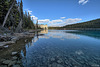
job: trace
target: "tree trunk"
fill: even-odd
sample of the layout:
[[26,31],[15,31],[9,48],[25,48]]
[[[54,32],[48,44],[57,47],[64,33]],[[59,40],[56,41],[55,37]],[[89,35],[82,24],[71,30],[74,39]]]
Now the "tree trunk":
[[23,21],[22,18],[16,29],[16,32],[21,32],[22,28],[22,25]]
[[14,1],[7,13],[4,20],[2,27],[4,27],[4,25],[5,25],[10,12],[13,7],[15,3],[15,0]]

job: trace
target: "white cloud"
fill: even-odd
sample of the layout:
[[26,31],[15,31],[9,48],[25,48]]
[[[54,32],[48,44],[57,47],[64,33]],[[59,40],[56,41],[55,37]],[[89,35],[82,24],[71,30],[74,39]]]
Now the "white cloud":
[[63,22],[63,20],[59,19],[57,20],[53,20],[48,23],[54,23]]
[[83,5],[87,3],[89,0],[79,0],[79,2],[78,3]]
[[[73,24],[77,22],[83,20],[79,18],[73,18],[75,19],[70,18],[68,19],[64,19],[67,17],[60,17],[60,19],[50,20],[51,19],[46,19],[38,20],[39,24],[44,24],[44,23],[48,24],[48,26],[56,27],[60,26],[58,27],[64,26],[69,24]],[[37,20],[39,18],[33,15],[31,10],[26,10],[31,13],[31,19],[33,16],[33,20]]]
[[32,11],[28,9],[25,9],[25,11],[26,11],[31,15],[32,15]]
[[66,19],[65,22],[66,23],[72,23],[77,22],[83,20],[79,18],[71,19],[73,18],[68,18],[70,19]]
[[89,1],[87,0],[84,2],[83,1],[83,5],[87,3]]
[[45,20],[38,20],[39,23],[47,23],[51,20],[47,19],[43,19]]
[[34,19],[32,20],[37,20],[39,18],[33,15],[30,17]]
[[38,20],[39,24],[43,24],[44,23],[48,24],[48,26],[57,27],[59,27],[67,25],[76,23],[82,20],[83,19],[77,18],[73,18],[75,19],[70,18],[66,19],[60,19],[62,18],[54,20],[46,19]]
[[39,18],[37,17],[32,18],[35,20],[36,20]]
[[24,10],[30,13],[29,14],[32,16],[30,17],[34,19],[31,20],[37,20],[39,18],[33,15],[31,10],[27,9]]
[[35,18],[33,17],[36,17],[32,15],[31,17]]
[[55,27],[59,26],[59,27],[71,24],[73,24],[82,20],[83,19],[77,18],[73,18],[75,19],[69,18],[70,19],[61,20],[61,22],[60,23],[56,22],[52,22],[51,24],[51,20],[48,25],[51,26]]
[[65,19],[67,17],[60,17],[61,19]]

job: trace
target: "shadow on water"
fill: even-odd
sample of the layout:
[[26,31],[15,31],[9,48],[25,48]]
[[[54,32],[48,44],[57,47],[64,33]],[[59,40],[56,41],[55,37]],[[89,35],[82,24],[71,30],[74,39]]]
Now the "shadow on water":
[[0,54],[1,52],[0,57],[0,59],[4,58],[7,59],[11,58],[12,51],[13,52],[19,52],[19,54],[21,50],[24,49],[25,49],[25,44],[33,41],[30,41],[33,39],[31,38],[27,38],[25,39],[21,39],[14,44],[9,44],[8,47],[4,48],[6,47],[2,47],[2,49],[0,49]]

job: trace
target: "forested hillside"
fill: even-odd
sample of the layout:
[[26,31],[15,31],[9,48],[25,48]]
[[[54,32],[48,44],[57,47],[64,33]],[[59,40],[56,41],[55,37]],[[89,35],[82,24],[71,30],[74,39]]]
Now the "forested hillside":
[[61,28],[100,28],[100,19],[95,19],[97,20],[93,20],[85,22],[75,24],[67,25]]
[[18,2],[15,0],[0,0],[0,27],[3,27],[9,30],[12,30],[18,32],[23,29],[35,29],[35,27],[33,21],[32,21],[29,13],[27,12],[24,13],[23,10],[23,4],[22,0],[20,1],[22,2]]

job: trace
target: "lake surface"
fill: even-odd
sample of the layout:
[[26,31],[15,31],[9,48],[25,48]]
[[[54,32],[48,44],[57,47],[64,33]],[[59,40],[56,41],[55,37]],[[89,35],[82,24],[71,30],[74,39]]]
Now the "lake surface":
[[38,32],[34,38],[32,38],[30,42],[25,43],[25,48],[23,49],[21,49],[22,60],[24,67],[100,67],[100,31],[83,31],[67,30],[43,30],[45,31]]
[[[4,59],[9,60],[13,60],[12,52],[18,52],[18,55],[15,55],[19,58],[15,61],[22,61],[22,65],[25,67],[100,67],[100,31],[85,31],[69,30],[42,30],[44,31],[36,32],[35,33],[35,37],[31,38],[29,38],[21,39],[14,44],[7,45],[9,46],[5,48],[0,48],[0,67],[2,65],[2,61],[1,60]],[[20,54],[21,56],[21,57],[19,56]]]

